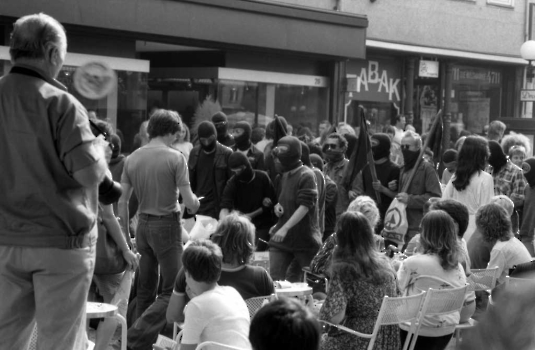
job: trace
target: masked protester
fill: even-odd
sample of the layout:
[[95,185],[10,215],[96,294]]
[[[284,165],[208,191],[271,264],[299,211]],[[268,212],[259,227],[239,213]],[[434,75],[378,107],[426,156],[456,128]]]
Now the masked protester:
[[259,240],[269,241],[269,230],[275,222],[275,217],[273,214],[273,206],[277,201],[273,185],[267,174],[263,171],[253,169],[247,157],[242,152],[233,152],[229,158],[228,165],[233,175],[228,182],[224,190],[221,203],[221,210],[219,214],[219,219],[222,219],[230,214],[231,211],[236,210],[250,218],[256,229],[255,245],[258,251],[264,251],[268,248],[267,244]]
[[[397,190],[402,191],[408,182],[411,173],[414,169],[415,174],[406,192],[400,192],[396,197],[401,203],[405,203],[407,207],[406,211],[408,224],[408,231],[404,238],[405,242],[404,246],[419,232],[420,224],[423,214],[423,207],[430,197],[441,197],[441,187],[434,167],[429,162],[421,161],[416,167],[422,145],[422,141],[420,135],[412,131],[408,131],[403,134],[401,142],[401,148],[405,164],[401,169],[400,178]],[[389,183],[388,186],[390,190],[396,189],[394,185]],[[385,247],[392,243],[385,240]]]
[[222,112],[218,112],[213,115],[211,119],[216,128],[217,132],[217,141],[221,144],[225,146],[229,147],[233,146],[235,142],[232,136],[228,132],[228,119],[226,115]]
[[[296,137],[287,136],[280,139],[273,150],[273,154],[282,173],[277,177],[276,186],[276,193],[278,197],[278,202],[274,209],[279,221],[270,231],[271,236],[270,245],[270,274],[274,280],[288,280],[292,282],[302,281],[301,269],[308,265],[319,249],[321,244],[321,235],[318,225],[318,210],[317,206],[318,194],[314,172],[310,168],[303,166],[301,160],[302,150],[300,141]],[[294,258],[299,267],[299,272],[295,269],[287,270]]]
[[524,213],[522,224],[520,230],[520,235],[522,243],[524,244],[530,253],[530,257],[535,255],[534,243],[535,223],[535,215],[527,215],[525,214],[535,212],[535,158],[529,158],[524,161],[522,165],[522,169],[525,177],[528,183],[525,190],[525,197],[523,209]]
[[333,133],[328,136],[323,145],[322,149],[326,163],[324,167],[324,174],[326,175],[336,183],[338,191],[336,210],[336,215],[337,219],[347,208],[350,202],[349,191],[356,192],[356,188],[352,184],[352,188],[348,189],[343,185],[343,181],[344,173],[349,162],[345,155],[348,148],[348,143],[345,137],[337,133]]
[[287,123],[284,117],[275,115],[274,120],[270,122],[267,126],[266,131],[266,138],[273,140],[267,144],[264,150],[265,169],[273,182],[277,176],[280,172],[275,165],[275,162],[272,154],[272,150],[276,147],[279,140],[283,137],[287,135]]
[[232,151],[237,151],[244,154],[248,158],[252,168],[260,170],[264,170],[264,154],[260,151],[252,144],[251,139],[252,129],[249,123],[245,121],[241,121],[236,123],[232,132],[235,143],[232,147]]
[[197,213],[203,215],[209,216],[217,219],[219,216],[221,200],[225,186],[231,175],[228,165],[228,158],[232,152],[229,148],[222,145],[217,141],[217,133],[214,124],[204,121],[199,124],[197,131],[199,141],[199,145],[195,146],[191,151],[188,163],[189,173],[189,178],[193,192],[199,197],[204,197],[201,201],[201,205]]
[[[380,221],[376,227],[376,233],[380,233],[384,226],[384,216],[397,192],[397,182],[399,178],[400,168],[390,160],[391,140],[387,134],[382,133],[378,133],[371,136],[371,141],[372,151],[378,182],[373,182],[369,165],[366,165],[356,178],[357,188],[357,196],[361,195],[365,195],[370,197],[376,201],[380,216]],[[389,183],[396,186],[395,191],[389,189]],[[377,192],[380,194],[381,202],[377,204]]]

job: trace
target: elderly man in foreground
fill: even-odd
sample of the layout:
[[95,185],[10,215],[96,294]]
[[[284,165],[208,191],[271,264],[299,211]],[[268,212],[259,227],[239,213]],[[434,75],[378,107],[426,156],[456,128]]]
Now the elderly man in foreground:
[[0,79],[0,163],[2,167],[2,179],[0,183],[0,287],[0,340],[2,349],[26,349],[35,321],[39,332],[38,349],[85,349],[87,344],[85,305],[95,261],[96,226],[98,197],[97,187],[104,178],[107,167],[104,152],[107,142],[93,137],[85,108],[55,79],[60,71],[66,57],[67,43],[65,31],[59,22],[44,13],[22,17],[15,22],[10,45],[10,54],[14,66],[8,74]]

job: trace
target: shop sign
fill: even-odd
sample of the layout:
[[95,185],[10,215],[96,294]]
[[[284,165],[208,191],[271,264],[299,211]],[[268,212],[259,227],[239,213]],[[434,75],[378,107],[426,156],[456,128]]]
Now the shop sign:
[[366,101],[389,102],[397,103],[400,101],[401,81],[401,76],[399,67],[397,61],[388,61],[371,60],[365,61],[351,62],[348,66],[347,72],[352,74],[347,74],[347,91],[357,93],[353,98]]
[[501,82],[501,73],[500,71],[482,68],[461,66],[455,66],[452,71],[453,81],[465,84],[472,83],[485,83],[493,85],[499,85]]
[[521,90],[520,99],[520,101],[524,102],[531,101],[535,101],[535,90]]
[[432,61],[420,60],[419,63],[419,68],[418,75],[419,77],[434,78],[438,78],[439,76],[439,62],[437,61]]

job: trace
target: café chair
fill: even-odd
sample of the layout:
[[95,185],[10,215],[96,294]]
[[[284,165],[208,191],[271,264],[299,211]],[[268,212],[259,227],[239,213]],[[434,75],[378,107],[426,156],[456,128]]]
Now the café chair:
[[252,319],[258,310],[260,309],[266,304],[272,301],[277,300],[277,295],[275,294],[270,294],[272,295],[264,296],[254,297],[244,300],[247,305],[250,317]]

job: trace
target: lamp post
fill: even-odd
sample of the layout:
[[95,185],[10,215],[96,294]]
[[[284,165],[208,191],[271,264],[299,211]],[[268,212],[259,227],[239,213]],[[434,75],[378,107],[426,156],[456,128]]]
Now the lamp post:
[[521,45],[520,52],[522,58],[528,61],[528,66],[526,76],[526,78],[530,80],[535,76],[532,64],[532,61],[535,61],[535,40],[529,40],[525,42]]
[[[521,45],[520,51],[521,57],[527,61],[528,61],[528,66],[526,67],[525,76],[523,83],[523,89],[533,89],[534,67],[531,62],[535,61],[535,40],[528,40]],[[532,117],[533,111],[533,100],[532,93],[528,90],[523,90],[522,92],[521,101],[523,101],[522,106],[522,117]],[[526,93],[526,96],[523,94]]]

